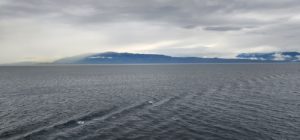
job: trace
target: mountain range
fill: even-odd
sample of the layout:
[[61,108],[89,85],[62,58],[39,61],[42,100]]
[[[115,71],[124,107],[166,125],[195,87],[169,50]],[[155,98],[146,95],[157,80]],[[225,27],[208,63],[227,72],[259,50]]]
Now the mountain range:
[[23,62],[7,64],[1,64],[4,65],[32,65],[41,64],[45,65],[58,64],[140,64],[163,63],[281,63],[300,62],[300,52],[281,52],[259,53],[243,53],[239,54],[234,58],[226,59],[228,58],[214,58],[192,57],[176,57],[158,54],[149,54],[127,53],[106,52],[102,53],[89,54],[74,56],[60,59],[52,62],[45,62],[47,63],[42,62],[36,63],[38,62]]
[[165,55],[155,54],[145,54],[125,53],[108,52],[104,53],[101,53],[89,55],[84,55],[66,58],[61,59],[54,62],[56,64],[128,64],[149,63],[230,63],[239,62],[258,61],[256,60],[252,60],[234,59],[230,59],[210,58],[188,57],[174,57]]
[[245,53],[237,55],[237,58],[232,59],[218,58],[212,58],[190,57],[174,57],[165,55],[155,54],[145,54],[127,53],[105,52],[106,53],[91,54],[87,55],[83,55],[65,58],[52,62],[55,64],[128,64],[151,63],[261,63],[270,62],[268,63],[277,62],[292,62],[299,61],[300,53],[296,52],[280,52],[274,53]]

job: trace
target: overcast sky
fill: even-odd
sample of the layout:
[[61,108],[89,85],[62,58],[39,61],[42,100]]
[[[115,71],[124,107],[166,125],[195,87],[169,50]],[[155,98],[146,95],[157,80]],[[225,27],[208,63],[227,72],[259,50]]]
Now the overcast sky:
[[177,56],[227,57],[235,57],[238,53],[251,52],[292,51],[300,51],[300,7],[300,0],[0,0],[0,63],[8,63],[22,61],[51,61],[63,57],[89,53],[93,53],[109,51],[144,53],[156,53]]

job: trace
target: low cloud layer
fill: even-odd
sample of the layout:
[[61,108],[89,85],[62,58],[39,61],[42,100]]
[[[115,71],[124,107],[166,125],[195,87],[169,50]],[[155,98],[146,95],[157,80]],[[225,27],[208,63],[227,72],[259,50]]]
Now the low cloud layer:
[[291,51],[300,51],[298,35],[300,35],[300,31],[296,29],[300,26],[300,0],[294,0],[184,0],[110,0],[108,1],[100,0],[0,0],[0,63],[8,63],[22,61],[51,61],[63,57],[81,54],[108,51],[151,53],[160,53],[177,56],[231,57],[239,53],[248,52]]

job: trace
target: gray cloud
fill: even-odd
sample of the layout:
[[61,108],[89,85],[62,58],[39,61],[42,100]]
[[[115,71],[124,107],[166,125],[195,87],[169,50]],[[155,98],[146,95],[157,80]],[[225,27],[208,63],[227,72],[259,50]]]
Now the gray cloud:
[[[1,60],[10,61],[18,61],[24,58],[44,58],[55,59],[50,56],[57,58],[80,53],[111,50],[115,51],[160,52],[169,52],[175,55],[181,55],[180,52],[185,55],[191,54],[193,51],[202,53],[192,53],[208,56],[218,56],[232,57],[237,53],[244,52],[282,50],[295,51],[300,51],[299,46],[300,42],[297,38],[300,34],[298,29],[300,21],[300,0],[294,0],[192,0],[103,0],[0,0],[0,44]],[[18,56],[19,57],[11,60],[7,54]],[[179,45],[176,49],[171,45]],[[199,46],[193,48],[187,46]]]
[[240,27],[236,27],[222,26],[224,27],[220,26],[222,27],[218,26],[214,26],[216,27],[205,27],[204,30],[217,31],[237,31],[242,29],[244,29]]
[[[24,1],[16,0],[10,0],[3,4],[0,9],[1,17],[30,17],[34,16],[39,17],[55,18],[61,20],[71,20],[72,22],[77,21],[82,23],[115,22],[130,20],[147,21],[168,23],[183,27],[189,27],[207,25],[216,25],[255,24],[253,25],[266,23],[263,17],[257,19],[254,14],[258,14],[264,16],[264,14],[272,14],[271,16],[276,15],[272,13],[279,13],[286,12],[281,16],[289,16],[293,13],[287,13],[288,11],[292,11],[299,8],[300,2],[296,0],[282,0],[278,1],[270,0],[255,0],[251,1],[237,0],[188,0],[184,1],[180,0],[154,0],[150,1],[142,0],[112,0],[108,1],[98,0],[89,0],[85,1],[77,0],[28,0]],[[270,19],[271,21],[276,19],[276,16]]]

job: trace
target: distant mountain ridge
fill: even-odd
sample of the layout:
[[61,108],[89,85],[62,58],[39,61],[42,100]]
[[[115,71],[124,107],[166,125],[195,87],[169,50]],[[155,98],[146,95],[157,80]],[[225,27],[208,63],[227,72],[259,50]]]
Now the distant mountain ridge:
[[236,59],[211,58],[191,57],[174,57],[165,55],[157,54],[147,54],[127,53],[105,52],[106,53],[101,53],[89,55],[85,55],[72,57],[65,58],[55,61],[54,64],[129,64],[150,63],[251,63],[256,62],[258,63],[262,61],[260,60]]
[[281,52],[259,53],[243,53],[239,54],[234,58],[226,59],[228,58],[213,58],[191,57],[174,57],[165,55],[157,54],[150,54],[128,53],[106,52],[103,53],[99,53],[79,55],[76,56],[63,58],[52,62],[24,62],[14,63],[0,64],[3,66],[18,65],[16,66],[29,65],[35,65],[68,64],[141,64],[146,63],[144,64],[159,63],[284,63],[295,62],[300,63],[300,52]]
[[269,61],[280,61],[295,62],[299,62],[300,60],[300,53],[298,52],[272,52],[270,53],[244,53],[237,55],[237,58],[242,59],[254,60]]

